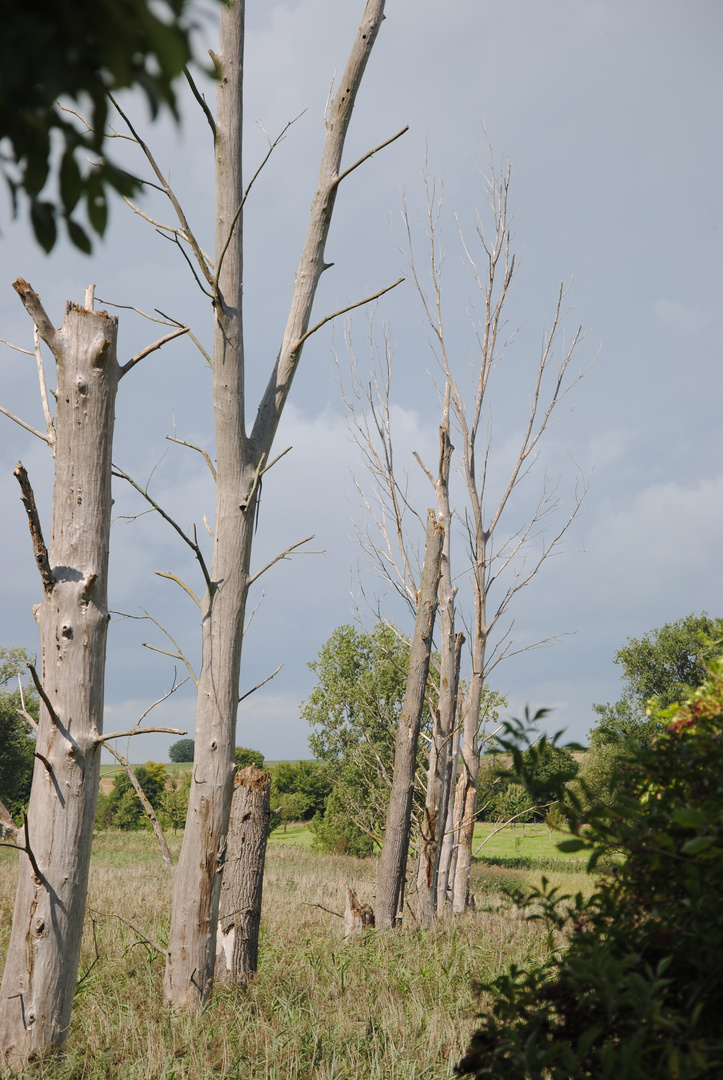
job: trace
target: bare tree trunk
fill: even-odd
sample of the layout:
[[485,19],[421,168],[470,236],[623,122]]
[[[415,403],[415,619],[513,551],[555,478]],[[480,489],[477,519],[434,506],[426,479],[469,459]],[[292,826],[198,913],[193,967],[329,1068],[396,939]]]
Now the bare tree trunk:
[[394,928],[400,922],[404,899],[404,889],[410,830],[412,800],[419,733],[428,676],[435,616],[437,607],[441,557],[445,530],[436,520],[434,511],[429,510],[424,557],[414,632],[410,649],[409,671],[404,701],[398,724],[392,785],[379,869],[376,915],[379,928]]
[[270,777],[268,772],[251,766],[236,772],[220,898],[215,976],[217,981],[229,981],[244,986],[256,973],[258,966],[258,943],[262,901],[263,874],[270,819]]
[[37,562],[43,579],[44,597],[35,612],[40,634],[41,672],[38,684],[41,701],[31,799],[24,829],[16,833],[23,847],[10,942],[0,994],[0,1061],[19,1068],[23,1061],[59,1046],[67,1036],[75,990],[84,919],[93,827],[99,783],[107,625],[107,575],[111,504],[111,455],[116,393],[120,371],[116,358],[117,318],[68,303],[62,327],[55,331],[33,290],[20,278],[14,286],[57,362],[57,406],[55,432],[55,471],[50,548],[46,553],[32,492],[21,465],[16,471],[23,488]]
[[446,810],[444,822],[444,831],[440,846],[439,864],[437,882],[437,909],[438,915],[451,899],[450,889],[453,884],[456,865],[457,839],[455,831],[455,814],[457,775],[457,764],[459,756],[460,736],[460,723],[459,718],[462,713],[462,703],[458,696],[457,707],[455,715],[455,722],[451,742],[451,751],[446,780],[447,788],[446,800],[442,800]]
[[201,269],[214,292],[215,330],[213,368],[213,391],[217,460],[217,499],[213,559],[202,608],[203,624],[202,663],[198,686],[194,767],[186,828],[176,874],[164,989],[165,1001],[184,1007],[201,1008],[211,992],[215,962],[220,882],[232,791],[233,757],[243,625],[247,594],[252,581],[250,562],[256,504],[262,475],[270,466],[271,448],[307,336],[313,303],[320,276],[325,269],[324,250],[339,184],[348,171],[341,172],[341,157],[355,99],[373,45],[383,18],[384,0],[369,0],[339,88],[329,108],[320,172],[282,344],[250,435],[246,434],[242,321],[242,211],[244,196],[241,177],[242,83],[244,24],[244,0],[233,0],[221,8],[220,49],[215,61],[220,71],[215,128],[216,191],[216,244],[213,274],[201,257]]
[[[429,474],[437,494],[437,512],[439,520],[445,531],[441,558],[438,594],[440,634],[440,681],[437,707],[433,714],[432,738],[430,742],[424,815],[421,826],[420,845],[417,875],[417,895],[418,915],[422,923],[428,925],[433,921],[436,907],[436,879],[438,866],[440,809],[446,765],[449,754],[449,737],[453,726],[456,696],[454,623],[455,619],[454,605],[456,589],[452,584],[450,564],[451,520],[448,481],[453,448],[449,435],[449,384],[447,384],[442,423],[440,427],[440,449],[438,473],[436,479]],[[442,810],[442,822],[446,815]]]

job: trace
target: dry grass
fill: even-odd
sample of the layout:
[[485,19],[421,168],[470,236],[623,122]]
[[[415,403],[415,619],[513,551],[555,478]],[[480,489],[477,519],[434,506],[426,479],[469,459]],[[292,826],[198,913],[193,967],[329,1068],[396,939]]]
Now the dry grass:
[[[114,1077],[132,1080],[231,1078],[262,1080],[402,1080],[450,1078],[472,1026],[476,1004],[471,988],[473,978],[491,976],[512,962],[539,959],[547,945],[536,924],[525,921],[503,901],[511,883],[523,884],[531,875],[526,871],[475,867],[477,910],[458,920],[444,920],[431,932],[412,928],[396,934],[373,932],[348,944],[342,944],[342,921],[315,905],[343,912],[346,884],[353,886],[362,900],[373,901],[376,861],[317,854],[300,847],[271,847],[267,859],[259,977],[248,990],[222,989],[202,1016],[176,1014],[161,1006],[163,958],[135,932],[108,913],[116,912],[138,926],[151,941],[164,944],[168,930],[170,893],[167,875],[149,834],[109,832],[96,837],[80,986],[64,1059],[35,1067],[27,1075],[56,1080],[97,1080]],[[0,850],[0,950],[4,956],[14,893],[16,855]],[[575,892],[586,879],[573,873],[568,883]],[[180,847],[180,837],[170,837],[172,852]]]

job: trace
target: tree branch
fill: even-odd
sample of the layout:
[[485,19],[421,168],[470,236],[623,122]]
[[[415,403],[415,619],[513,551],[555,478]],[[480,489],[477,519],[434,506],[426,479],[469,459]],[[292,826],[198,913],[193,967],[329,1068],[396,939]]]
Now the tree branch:
[[[159,845],[164,863],[170,874],[173,870],[173,866],[166,840],[152,805],[143,791],[133,769],[127,759],[112,746],[105,746],[119,762],[128,776],[150,822]],[[145,731],[172,731],[176,733],[174,729],[149,728]]]
[[272,680],[282,669],[285,665],[281,663],[274,672],[261,682],[245,693],[239,698],[239,704],[257,690]]
[[406,279],[402,277],[390,285],[383,288],[374,294],[367,297],[359,301],[348,305],[326,316],[311,328],[305,332],[293,347],[292,352],[295,352],[301,347],[305,340],[315,333],[330,321],[346,313],[359,307],[370,303],[379,298],[396,287]]
[[152,352],[161,348],[170,341],[189,332],[189,328],[185,326],[177,329],[161,338],[152,344],[144,348],[125,364],[120,367],[119,379],[126,374],[139,362]]
[[12,286],[18,294],[26,310],[31,317],[41,336],[58,360],[59,335],[45,311],[38,295],[23,278],[18,277]]
[[157,576],[174,581],[176,583],[183,589],[200,609],[202,606],[200,598],[195,593],[182,579],[170,572],[158,571],[153,571]]
[[0,413],[6,416],[25,430],[34,435],[50,446],[50,440],[46,434],[44,434],[0,405]]
[[188,68],[184,66],[184,74],[194,96],[202,109],[215,139],[216,135],[216,124],[212,113],[204,97],[200,92]]
[[32,487],[25,469],[20,461],[12,474],[17,478],[21,491],[21,500],[26,510],[36,564],[40,573],[46,595],[51,593],[56,583],[56,578],[50,567],[47,549],[43,537],[39,517]]
[[290,546],[281,553],[271,560],[253,575],[248,578],[246,587],[250,587],[253,583],[278,562],[285,559],[295,550],[302,545],[309,542],[314,539],[314,534]]
[[338,186],[346,177],[367,160],[378,152],[391,144],[403,135],[409,130],[409,125],[405,125],[398,133],[387,139],[365,154],[352,165],[342,172],[336,182]]
[[196,445],[176,437],[167,435],[166,439],[195,450],[203,456],[207,464],[215,482],[217,479],[217,474],[210,455],[204,450]]

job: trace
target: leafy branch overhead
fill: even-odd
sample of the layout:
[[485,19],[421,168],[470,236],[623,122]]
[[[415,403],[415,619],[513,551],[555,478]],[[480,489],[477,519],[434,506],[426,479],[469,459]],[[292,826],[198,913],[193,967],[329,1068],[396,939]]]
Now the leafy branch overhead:
[[[178,115],[173,83],[191,60],[189,0],[160,0],[152,5],[146,0],[39,0],[32,4],[13,4],[11,19],[5,11],[0,39],[0,139],[3,144],[0,169],[10,192],[14,215],[22,197],[27,198],[32,226],[38,242],[47,253],[56,243],[59,219],[63,221],[72,244],[88,254],[91,250],[90,231],[102,237],[107,223],[109,190],[128,197],[139,188],[139,181],[104,156],[109,93],[136,86],[143,91],[153,118],[162,105]],[[58,103],[61,98],[90,106],[89,123],[80,123],[75,113]],[[77,215],[82,205],[87,219],[81,224]]]

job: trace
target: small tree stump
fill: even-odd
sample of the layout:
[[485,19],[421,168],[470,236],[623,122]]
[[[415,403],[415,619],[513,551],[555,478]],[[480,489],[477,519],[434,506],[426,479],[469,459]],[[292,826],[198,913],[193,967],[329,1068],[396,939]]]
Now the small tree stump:
[[344,917],[344,940],[348,939],[351,935],[360,933],[367,929],[375,927],[375,918],[373,909],[367,904],[360,904],[353,889],[347,887],[347,899]]
[[256,972],[258,965],[258,942],[262,900],[263,875],[270,816],[270,775],[253,765],[236,772],[234,780],[234,790],[227,839],[226,857],[220,893],[215,978],[217,982],[228,981],[244,986]]

